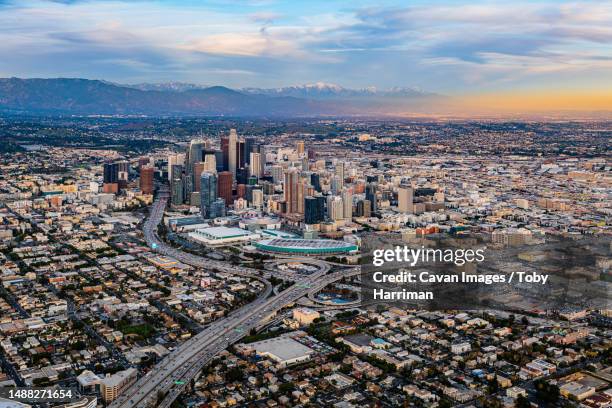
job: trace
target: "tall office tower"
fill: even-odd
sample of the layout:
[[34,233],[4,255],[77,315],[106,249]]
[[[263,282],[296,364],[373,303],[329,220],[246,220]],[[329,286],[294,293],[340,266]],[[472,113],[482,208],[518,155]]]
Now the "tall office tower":
[[311,176],[311,181],[310,181],[312,185],[317,192],[322,192],[320,180],[320,175],[317,173],[312,173]]
[[296,144],[296,151],[298,155],[303,155],[304,153],[304,141],[297,141]]
[[202,172],[200,179],[200,195],[201,203],[200,208],[202,217],[206,219],[213,218],[212,216],[216,214],[213,211],[212,204],[217,198],[217,177],[215,173],[207,172]]
[[313,149],[308,149],[308,153],[307,156],[309,160],[316,160],[316,151]]
[[252,185],[250,186],[258,185],[258,178],[255,176],[250,176],[247,180],[247,185]]
[[284,182],[283,186],[284,198],[287,208],[286,212],[290,214],[299,212],[299,205],[300,197],[303,197],[303,188],[300,182],[300,175],[298,169],[294,168],[290,168],[285,171],[284,176]]
[[339,180],[339,190],[341,190],[344,188],[345,170],[345,163],[343,162],[338,162],[336,165],[335,170],[335,174],[338,176]]
[[174,176],[172,172],[172,167],[175,165],[179,165],[183,166],[185,163],[185,154],[183,153],[178,153],[176,154],[170,154],[168,157],[168,180],[171,181],[173,180]]
[[198,162],[193,164],[193,172],[191,176],[193,189],[192,187],[193,192],[199,192],[200,190],[200,184],[199,182],[201,174],[205,171],[207,171],[205,167],[205,162]]
[[215,219],[213,218],[223,217],[226,215],[225,208],[225,201],[221,198],[216,198],[211,205],[210,210],[210,217],[208,218]]
[[216,169],[218,173],[226,170],[224,167],[224,156],[222,150],[218,150],[214,152],[215,157]]
[[305,171],[309,171],[309,161],[307,157],[303,157],[302,160],[302,170]]
[[260,210],[262,209],[264,201],[264,194],[262,190],[260,189],[254,189],[252,192],[252,205],[255,209]]
[[318,195],[314,197],[319,201],[319,206],[321,210],[322,208],[322,214],[321,216],[323,220],[325,220],[327,208],[327,200],[326,196],[320,195]]
[[398,194],[398,211],[405,213],[413,213],[413,189],[410,187],[404,185],[399,187]]
[[270,169],[270,170],[273,180],[274,183],[282,183],[284,179],[284,170],[282,166],[278,165],[273,165]]
[[129,176],[129,163],[126,161],[119,161],[111,163],[105,163],[104,165],[103,184],[104,182],[103,191],[107,191],[115,193],[124,188],[127,187],[127,184]]
[[154,168],[151,166],[143,166],[140,170],[140,189],[143,194],[152,194],[154,185],[153,179],[154,177]]
[[324,221],[325,213],[325,201],[324,197],[314,197],[310,196],[305,198],[305,202],[304,219],[305,224],[317,224]]
[[103,168],[103,183],[106,184],[114,183],[118,183],[118,165],[117,167],[115,163],[104,163]]
[[357,204],[357,216],[360,217],[371,217],[372,215],[372,209],[370,204],[370,200],[360,200]]
[[343,208],[343,217],[348,220],[352,219],[353,213],[353,197],[352,192],[350,189],[346,189],[342,192]]
[[249,171],[248,167],[242,167],[237,170],[236,175],[236,180],[238,184],[246,184],[248,183]]
[[263,173],[263,168],[260,153],[255,153],[251,152],[250,155],[249,164],[250,162],[249,168],[249,172],[251,176],[255,176],[258,178],[262,177]]
[[171,183],[171,200],[173,205],[179,205],[183,204],[184,200],[183,178],[179,177],[175,177]]
[[370,203],[371,207],[371,212],[376,212],[378,208],[377,203],[377,184],[373,183],[368,183],[366,186],[366,199],[371,202]]
[[239,168],[244,167],[247,165],[247,160],[245,156],[246,154],[247,156],[245,149],[245,144],[244,140],[238,140],[237,145],[237,165]]
[[331,179],[331,190],[333,195],[338,195],[342,189],[342,185],[340,177],[337,175],[333,175]]
[[343,215],[344,207],[342,198],[336,196],[331,198],[328,205],[329,217],[335,221],[341,220],[345,217]]
[[254,151],[256,140],[255,142],[255,138],[251,137],[245,137],[244,142],[244,147],[246,163],[250,165],[251,163],[251,153],[255,153],[253,152],[259,153],[259,151]]
[[222,159],[222,163],[223,171],[229,171],[229,136],[222,136],[220,140],[221,152],[223,158]]
[[306,179],[300,175],[299,177],[298,184],[298,204],[297,213],[302,214],[304,214],[304,198],[306,195],[307,188],[309,184],[308,184]]
[[231,172],[227,171],[222,172],[218,173],[218,196],[223,199],[225,203],[229,206],[233,201],[232,192],[233,178]]
[[238,144],[237,134],[235,129],[230,130],[229,140],[228,145],[229,143],[228,152],[228,169],[232,174],[236,179],[237,169],[238,169],[237,164],[237,142]]
[[205,156],[204,166],[204,170],[207,171],[212,172],[216,172],[217,170],[216,157],[214,154],[210,154]]
[[187,153],[187,166],[186,170],[188,174],[192,174],[195,163],[198,163],[204,161],[204,156],[205,142],[202,140],[193,139],[195,140],[191,140]]

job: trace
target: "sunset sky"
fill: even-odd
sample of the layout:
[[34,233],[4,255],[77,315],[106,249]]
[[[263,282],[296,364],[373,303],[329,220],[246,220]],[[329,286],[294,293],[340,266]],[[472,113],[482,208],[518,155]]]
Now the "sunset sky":
[[323,81],[351,88],[378,87],[413,87],[461,99],[468,106],[506,105],[502,109],[547,109],[612,110],[612,1],[567,2],[558,0],[526,1],[341,1],[324,0],[294,1],[255,0],[248,1],[212,1],[0,0],[0,77],[79,77],[129,83],[177,81],[234,87],[276,87]]

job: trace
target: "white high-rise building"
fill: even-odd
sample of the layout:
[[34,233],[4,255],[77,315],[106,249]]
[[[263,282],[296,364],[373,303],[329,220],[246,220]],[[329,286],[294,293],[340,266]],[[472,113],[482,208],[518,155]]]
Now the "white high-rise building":
[[329,218],[335,221],[342,220],[344,217],[344,209],[343,202],[342,198],[335,196],[328,203]]
[[179,154],[170,154],[168,157],[168,180],[171,181],[173,180],[172,167],[174,165],[184,165],[185,163],[185,154],[177,153]]
[[237,167],[237,149],[238,137],[235,129],[231,129],[229,137],[228,156],[228,167],[230,172],[232,172],[233,178],[236,179]]
[[338,190],[342,190],[344,186],[345,172],[345,163],[343,162],[337,162],[335,169],[335,173],[339,180],[338,189]]
[[280,165],[273,165],[270,169],[273,179],[274,183],[282,183],[283,181],[284,174],[284,170],[282,166]]
[[264,196],[263,191],[259,189],[256,189],[252,191],[252,206],[256,209],[261,210],[263,206],[264,200]]
[[206,155],[204,163],[204,169],[202,170],[209,172],[216,172],[216,157],[212,154],[208,154],[210,155]]
[[331,179],[331,191],[333,195],[337,195],[341,193],[339,192],[342,191],[342,181],[341,183],[340,178],[341,177],[336,174],[334,174]]
[[352,219],[353,211],[353,206],[352,191],[349,189],[345,189],[342,194],[343,208],[343,218],[348,219],[348,220]]
[[261,178],[263,173],[263,168],[261,158],[261,154],[252,152],[250,154],[250,161],[249,172],[251,176],[255,176],[259,178]]

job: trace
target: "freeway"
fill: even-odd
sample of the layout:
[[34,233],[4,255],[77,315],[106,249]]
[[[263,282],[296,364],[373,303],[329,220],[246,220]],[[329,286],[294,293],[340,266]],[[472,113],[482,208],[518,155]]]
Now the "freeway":
[[265,290],[254,302],[234,311],[227,316],[214,322],[177,348],[125,391],[111,404],[109,408],[145,408],[154,406],[168,407],[211,360],[220,352],[246,335],[264,319],[306,295],[312,290],[321,289],[327,285],[346,276],[351,276],[359,273],[358,267],[328,274],[326,269],[304,277],[289,288],[275,296],[271,296],[272,288],[268,281],[258,276],[259,271],[213,260],[181,251],[168,245],[160,240],[156,233],[157,227],[161,221],[168,199],[167,191],[161,191],[151,208],[150,214],[143,227],[146,242],[156,252],[176,259],[186,264],[201,268],[216,269],[221,272],[258,279],[265,284]]

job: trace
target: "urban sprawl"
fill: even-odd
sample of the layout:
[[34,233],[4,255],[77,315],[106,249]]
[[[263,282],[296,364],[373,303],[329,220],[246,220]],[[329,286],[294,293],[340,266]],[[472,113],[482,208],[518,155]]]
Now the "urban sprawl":
[[[36,118],[0,117],[0,228],[0,387],[75,388],[80,395],[71,402],[38,406],[135,408],[154,407],[517,407],[542,406],[612,408],[612,308],[543,310],[529,304],[519,310],[423,310],[382,303],[369,306],[360,300],[360,269],[368,260],[362,251],[372,237],[391,236],[417,249],[430,238],[490,234],[496,246],[527,246],[548,235],[572,240],[609,238],[612,231],[612,122],[558,122],[302,120],[283,121],[132,117]],[[594,283],[602,290],[610,290],[611,247],[591,265],[573,267],[575,279]],[[0,401],[0,406],[27,407],[36,403]],[[522,261],[538,260],[536,250],[521,253]]]

